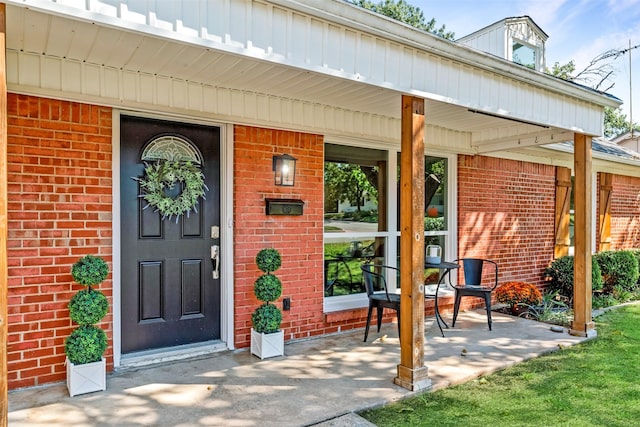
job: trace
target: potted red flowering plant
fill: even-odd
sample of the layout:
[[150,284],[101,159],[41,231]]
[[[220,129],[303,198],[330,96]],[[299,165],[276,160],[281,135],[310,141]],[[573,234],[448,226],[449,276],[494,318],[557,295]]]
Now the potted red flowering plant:
[[500,286],[496,291],[496,300],[500,303],[507,304],[512,315],[519,315],[526,311],[528,306],[539,304],[542,299],[542,295],[536,286],[525,282],[513,281]]

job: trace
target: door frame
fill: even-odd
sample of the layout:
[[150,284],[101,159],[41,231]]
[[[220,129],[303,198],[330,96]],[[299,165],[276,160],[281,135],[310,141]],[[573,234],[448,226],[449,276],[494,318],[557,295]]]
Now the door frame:
[[[113,109],[112,114],[112,246],[113,319],[112,323],[114,368],[121,366],[122,357],[121,342],[122,334],[121,317],[121,244],[120,173],[120,120],[122,115],[219,127],[220,131],[220,225],[221,229],[220,250],[220,282],[221,294],[220,307],[221,313],[220,330],[223,347],[230,350],[234,349],[233,308],[234,304],[233,281],[233,197],[233,124],[184,116]],[[192,345],[181,355],[201,354],[210,350],[212,352],[220,349],[221,345],[209,346],[204,342],[202,346]],[[149,360],[157,361],[165,358],[160,350],[149,353]],[[136,363],[145,363],[137,358]]]

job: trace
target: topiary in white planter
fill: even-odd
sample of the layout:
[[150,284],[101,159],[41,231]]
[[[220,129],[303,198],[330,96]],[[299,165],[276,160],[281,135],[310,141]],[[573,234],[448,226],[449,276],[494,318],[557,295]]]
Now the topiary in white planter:
[[251,352],[262,359],[270,357],[280,356],[284,354],[284,333],[280,329],[282,314],[278,307],[270,303],[275,301],[282,295],[282,282],[272,273],[281,267],[281,257],[279,252],[272,248],[261,249],[256,258],[256,264],[263,273],[254,283],[254,292],[257,298],[264,303],[252,314]]
[[67,357],[67,386],[71,396],[106,389],[106,365],[103,355],[107,347],[107,335],[102,329],[94,325],[100,321],[108,312],[108,300],[103,293],[92,288],[102,282],[108,276],[108,264],[101,258],[87,255],[74,264],[71,271],[74,281],[87,287],[75,295],[68,304],[71,320],[79,325],[65,341],[65,353]]

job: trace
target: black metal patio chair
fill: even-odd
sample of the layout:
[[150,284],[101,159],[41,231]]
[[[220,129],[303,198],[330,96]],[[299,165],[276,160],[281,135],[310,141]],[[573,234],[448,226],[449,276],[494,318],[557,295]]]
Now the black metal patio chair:
[[367,263],[361,266],[365,287],[369,301],[369,305],[366,325],[365,329],[364,342],[368,341],[367,340],[373,308],[376,308],[377,316],[377,331],[380,332],[384,308],[388,308],[396,311],[398,327],[398,335],[400,338],[400,295],[388,292],[387,279],[389,274],[398,274],[399,270],[394,267],[384,265]]
[[[452,326],[454,326],[457,318],[461,299],[466,296],[480,297],[484,299],[486,307],[488,325],[490,330],[492,329],[491,306],[491,301],[492,293],[498,285],[498,266],[496,262],[487,259],[473,258],[463,258],[453,262],[462,263],[463,275],[463,282],[455,285],[451,285],[455,291],[455,299]],[[485,265],[494,270],[487,273],[483,276],[483,272]]]

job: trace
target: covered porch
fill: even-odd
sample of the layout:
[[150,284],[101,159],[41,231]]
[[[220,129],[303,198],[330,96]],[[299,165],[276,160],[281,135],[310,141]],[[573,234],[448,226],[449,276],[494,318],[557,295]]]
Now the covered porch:
[[[61,427],[71,425],[153,425],[158,426],[205,425],[252,426],[355,425],[358,420],[353,413],[400,399],[415,393],[395,385],[391,379],[395,373],[400,351],[396,325],[386,323],[380,333],[371,332],[369,342],[362,343],[362,329],[285,345],[285,356],[261,361],[247,351],[226,351],[203,357],[115,373],[109,377],[106,391],[70,398],[63,383],[9,393],[9,424],[16,427]],[[574,345],[587,339],[563,333],[551,332],[549,324],[495,313],[493,331],[487,331],[484,310],[461,313],[455,329],[447,329],[445,338],[441,337],[432,317],[426,318],[424,355],[434,390],[468,381],[474,378],[563,347]]]
[[[603,107],[619,105],[619,101],[492,56],[434,37],[338,1],[209,2],[201,14],[186,7],[164,8],[159,5],[98,2],[66,4],[35,1],[7,1],[1,7],[6,45],[0,46],[7,64],[3,98],[9,93],[110,107],[117,123],[120,114],[142,114],[223,125],[228,136],[226,182],[240,181],[233,173],[233,128],[241,125],[304,132],[343,143],[356,141],[361,145],[381,144],[402,155],[400,242],[402,282],[414,284],[403,288],[403,349],[394,344],[382,382],[400,396],[407,392],[388,384],[394,375],[408,389],[422,388],[428,377],[437,388],[439,375],[428,355],[438,338],[425,340],[422,297],[418,273],[422,271],[424,251],[424,190],[420,183],[425,152],[499,156],[554,142],[574,140],[576,148],[576,321],[572,333],[587,336],[594,333],[590,309],[591,135],[602,135]],[[227,184],[221,218],[224,225],[222,239],[221,314],[222,340],[230,349],[243,344],[250,322],[234,319],[234,308],[255,304],[237,289],[249,279],[238,278],[246,266],[236,267],[234,248],[245,237],[234,219],[232,185]],[[118,203],[120,188],[113,184],[112,239],[104,239],[112,256],[113,321],[108,324],[110,343],[109,366],[119,367],[121,353],[121,214]],[[12,273],[16,283],[10,286],[7,271],[7,185],[0,186],[0,344],[8,343],[7,296],[22,284],[20,274]],[[320,323],[324,316],[322,302],[312,306],[294,305],[295,314],[320,329],[334,327]],[[109,131],[113,138],[111,172],[117,184],[119,171],[119,129],[116,123]],[[7,140],[1,140],[0,175],[7,177]],[[0,379],[7,378],[8,349],[1,344]],[[269,405],[270,392],[257,398],[256,414]],[[310,256],[320,266],[322,257],[319,243]],[[303,198],[309,191],[296,187],[288,195]],[[121,401],[116,389],[109,399],[86,398],[114,403]],[[555,348],[554,339],[573,340],[577,338],[553,334],[548,344]],[[300,370],[326,372],[322,364],[315,368],[303,365]],[[238,409],[222,401],[232,418]],[[305,279],[294,283],[297,290],[309,285]],[[203,371],[197,378],[225,374]],[[157,399],[180,394],[171,389]],[[276,388],[295,389],[295,385],[278,384]],[[253,253],[246,255],[246,265],[252,264]],[[113,418],[112,409],[105,409],[104,416]],[[15,350],[12,362],[24,355]],[[6,380],[0,388],[0,395],[6,393]],[[54,369],[59,374],[62,362],[58,361]],[[361,346],[360,340],[352,337],[353,345]],[[59,270],[68,271],[64,259]],[[300,393],[302,399],[315,395]]]

